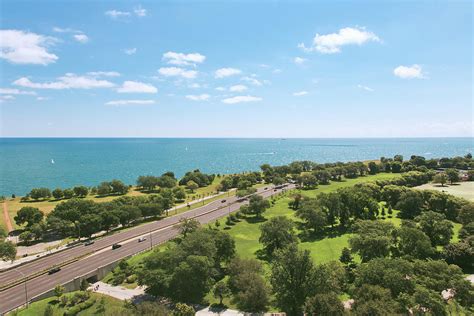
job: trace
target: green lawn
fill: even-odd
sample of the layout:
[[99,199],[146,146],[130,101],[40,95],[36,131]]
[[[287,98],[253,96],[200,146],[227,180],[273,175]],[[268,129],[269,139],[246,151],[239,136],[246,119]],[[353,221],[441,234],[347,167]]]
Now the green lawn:
[[[262,245],[258,241],[260,234],[259,226],[263,223],[250,223],[245,219],[226,230],[236,241],[236,249],[239,256],[247,258],[255,258],[258,250],[262,249]],[[300,248],[310,250],[313,258],[316,263],[322,263],[338,259],[343,248],[348,246],[348,240],[351,234],[344,234],[339,236],[327,237],[321,240],[303,241],[300,242]],[[328,185],[320,186],[318,189],[305,191],[304,190],[298,191],[303,195],[309,197],[313,197],[322,192],[328,193],[344,187],[349,187],[359,183],[367,182],[371,181],[392,179],[401,176],[398,174],[378,174],[373,176],[369,176],[346,180],[341,182],[332,182]],[[295,212],[288,207],[288,203],[292,200],[291,195],[291,191],[277,197],[273,206],[264,213],[265,220],[278,216],[285,216],[295,221],[300,221],[295,215]],[[387,219],[399,225],[400,220],[396,218]],[[225,230],[224,220],[221,220],[221,228]]]
[[[76,315],[81,316],[104,315],[101,313],[97,313],[97,306],[102,297],[105,301],[105,314],[112,315],[116,311],[124,311],[123,302],[119,300],[106,295],[104,295],[97,293],[91,293],[91,298],[95,299],[95,303],[90,307],[82,311]],[[11,313],[8,315],[28,316],[32,316],[43,315],[47,305],[53,305],[54,315],[56,316],[60,316],[64,315],[65,308],[60,306],[59,305],[56,297],[51,297],[30,304],[28,308],[24,308],[20,310],[17,314]],[[75,292],[63,294],[66,296],[71,297]]]

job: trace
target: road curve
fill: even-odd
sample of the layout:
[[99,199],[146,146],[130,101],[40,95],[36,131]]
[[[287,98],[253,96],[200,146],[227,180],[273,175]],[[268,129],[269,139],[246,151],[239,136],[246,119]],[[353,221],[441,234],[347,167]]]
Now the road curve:
[[[93,271],[100,267],[145,250],[151,246],[150,242],[157,245],[175,237],[179,232],[174,226],[182,218],[194,218],[203,224],[211,222],[238,210],[246,201],[239,202],[236,197],[228,197],[217,200],[199,208],[173,216],[151,223],[135,227],[130,229],[98,240],[91,246],[80,246],[60,252],[24,265],[18,268],[23,273],[29,275],[65,261],[72,256],[78,257],[81,253],[84,257],[65,266],[58,272],[52,275],[42,274],[26,282],[28,299],[32,298],[61,284]],[[0,315],[25,303],[25,284],[23,282],[0,292]],[[124,243],[121,248],[112,250],[110,246],[114,243],[120,242],[151,233],[147,241],[139,243],[135,240]],[[284,188],[274,189],[269,186],[269,190],[259,189],[257,193],[266,198],[278,193],[285,189],[292,189],[295,185],[290,185]],[[1,273],[2,280],[17,280],[21,274],[13,270]],[[98,254],[87,255],[89,252],[101,250]]]

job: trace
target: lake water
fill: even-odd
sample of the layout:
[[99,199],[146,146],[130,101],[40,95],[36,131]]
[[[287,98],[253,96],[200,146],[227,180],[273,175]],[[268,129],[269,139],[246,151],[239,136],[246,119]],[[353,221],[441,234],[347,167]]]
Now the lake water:
[[76,185],[96,185],[105,180],[118,179],[133,185],[139,175],[159,175],[166,171],[173,171],[177,176],[181,176],[187,171],[199,168],[202,172],[217,173],[232,173],[259,169],[260,164],[282,165],[297,160],[310,160],[318,162],[351,161],[376,159],[382,156],[391,157],[396,154],[401,154],[406,158],[413,154],[424,156],[428,158],[461,155],[474,151],[473,138],[349,139],[218,139],[120,138],[0,138],[0,195],[23,195],[35,187],[64,188]]

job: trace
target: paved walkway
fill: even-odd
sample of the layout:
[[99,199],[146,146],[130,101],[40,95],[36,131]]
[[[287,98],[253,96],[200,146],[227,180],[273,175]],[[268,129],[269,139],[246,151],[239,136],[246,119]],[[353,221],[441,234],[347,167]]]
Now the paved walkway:
[[[114,286],[100,281],[90,285],[89,289],[95,292],[111,296],[120,300],[129,300],[137,296],[144,295],[145,293],[143,287],[138,287],[134,289],[128,289],[124,287],[118,286]],[[96,289],[98,290],[93,290]]]
[[217,315],[224,316],[241,316],[246,315],[245,313],[234,310],[226,309],[225,310],[219,309],[213,309],[209,307],[207,307],[197,311],[195,315],[200,316],[213,316]]

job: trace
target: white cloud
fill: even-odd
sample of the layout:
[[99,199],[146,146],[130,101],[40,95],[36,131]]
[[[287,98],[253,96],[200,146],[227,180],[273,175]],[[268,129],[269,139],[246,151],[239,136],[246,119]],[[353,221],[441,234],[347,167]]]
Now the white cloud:
[[10,101],[15,99],[15,97],[11,95],[0,95],[0,103],[2,103],[6,101]]
[[425,77],[422,71],[422,67],[416,64],[415,64],[411,66],[399,66],[395,68],[393,72],[395,76],[399,77],[403,79],[411,79],[416,78],[420,79],[425,78]]
[[123,50],[125,54],[130,55],[132,55],[136,53],[137,52],[137,48],[128,48],[130,49],[125,49]]
[[159,73],[164,76],[171,77],[178,77],[176,76],[182,77],[188,79],[192,79],[196,77],[197,75],[197,71],[192,70],[188,70],[176,67],[163,67],[159,69]]
[[15,64],[36,64],[45,65],[56,62],[59,58],[54,54],[48,52],[48,47],[56,42],[55,38],[18,30],[0,30],[0,58],[6,59],[8,61]]
[[307,52],[316,51],[323,53],[329,54],[338,53],[341,51],[341,47],[347,45],[361,45],[367,42],[371,41],[380,42],[380,40],[373,32],[367,31],[363,28],[354,28],[348,27],[340,29],[337,33],[324,34],[324,35],[316,34],[310,47],[307,47],[302,43],[297,46]]
[[131,15],[131,13],[127,11],[109,10],[110,11],[106,11],[105,14],[106,15],[113,19],[117,19],[123,17],[127,17]]
[[186,95],[186,98],[193,101],[205,101],[209,99],[210,97],[210,95],[208,94],[201,94],[199,95]]
[[242,71],[238,69],[232,68],[221,68],[215,71],[215,78],[222,78],[240,74],[242,73]]
[[277,74],[282,72],[282,70],[280,69],[274,69],[272,72],[272,73]]
[[228,104],[234,104],[244,102],[255,102],[260,101],[263,99],[259,97],[252,96],[246,95],[248,96],[237,96],[229,98],[223,99],[222,102]]
[[72,36],[74,37],[73,38],[80,43],[82,43],[83,44],[88,42],[89,41],[89,37],[87,35],[83,34],[76,34]]
[[143,17],[147,15],[147,10],[141,7],[141,5],[139,6],[134,8],[134,12],[136,16],[141,17]]
[[57,81],[42,83],[38,83],[32,82],[28,77],[23,77],[13,82],[14,85],[30,88],[39,89],[54,89],[58,90],[65,89],[81,89],[104,88],[109,88],[114,86],[114,83],[104,80],[99,80],[96,78],[88,76],[78,76],[69,72],[68,74],[57,78]]
[[259,86],[263,85],[263,83],[257,79],[253,78],[254,77],[244,76],[246,77],[242,77],[241,80],[248,82],[251,84],[256,85],[254,86]]
[[299,92],[295,92],[294,91],[293,96],[303,96],[308,94],[308,92],[306,91],[297,91]]
[[248,89],[247,86],[243,85],[234,85],[229,88],[229,91],[234,92],[240,92],[244,91]]
[[187,86],[190,88],[195,89],[201,88],[201,85],[197,83],[193,83]]
[[122,93],[157,93],[157,88],[150,84],[142,83],[143,82],[129,81],[125,81],[122,85],[122,86],[117,89],[117,92]]
[[198,64],[204,62],[206,58],[204,55],[197,53],[191,53],[187,54],[174,52],[169,51],[169,52],[164,53],[162,58],[169,64],[178,65],[182,66],[185,65],[193,65]]
[[116,100],[105,103],[105,105],[116,106],[136,105],[148,105],[155,104],[155,101],[153,100]]
[[117,77],[121,76],[121,74],[117,72],[113,71],[97,71],[93,72],[89,72],[86,74],[91,76],[98,77],[103,76],[108,77]]
[[220,91],[224,91],[227,90],[223,87],[216,87],[215,90]]
[[82,31],[73,29],[71,28],[67,28],[53,27],[53,31],[59,33],[83,33]]
[[307,60],[307,59],[299,57],[295,57],[293,61],[295,62],[293,63],[300,65],[306,62]]
[[38,101],[42,101],[47,100],[50,98],[38,96],[36,99]]
[[7,88],[0,88],[0,94],[17,95],[36,95],[36,92],[32,91],[26,91],[17,89]]
[[373,92],[375,90],[371,88],[370,87],[358,84],[357,87],[360,89],[362,89],[369,92]]

